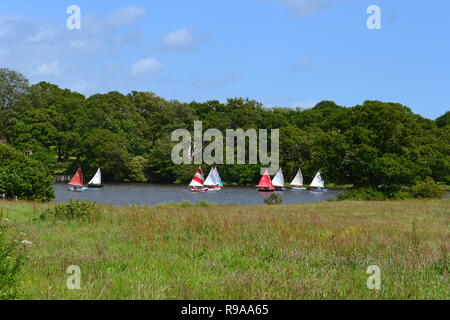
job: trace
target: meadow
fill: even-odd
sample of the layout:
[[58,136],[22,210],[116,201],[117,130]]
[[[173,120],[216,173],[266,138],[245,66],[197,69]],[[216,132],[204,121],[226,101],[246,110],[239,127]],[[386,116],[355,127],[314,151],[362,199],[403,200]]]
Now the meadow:
[[[194,205],[187,203],[162,205],[154,207],[134,206],[121,208],[98,204],[88,215],[69,218],[48,215],[56,204],[0,201],[0,220],[8,237],[15,240],[26,260],[17,278],[20,299],[449,299],[449,230],[450,199],[439,200],[408,200],[379,202],[343,201],[292,205],[256,206],[229,206],[201,203]],[[81,290],[69,290],[66,285],[66,270],[72,264],[81,268]],[[367,267],[377,265],[381,270],[381,290],[368,290],[366,283],[368,278]]]

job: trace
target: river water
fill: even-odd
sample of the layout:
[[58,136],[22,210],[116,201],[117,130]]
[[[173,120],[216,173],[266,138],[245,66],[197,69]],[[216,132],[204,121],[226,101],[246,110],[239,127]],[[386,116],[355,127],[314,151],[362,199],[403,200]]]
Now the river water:
[[[55,183],[54,188],[56,197],[55,202],[64,202],[70,199],[75,200],[85,200],[119,206],[136,205],[152,205],[171,202],[179,202],[185,200],[189,201],[193,203],[203,200],[210,202],[221,204],[232,204],[253,205],[264,204],[264,199],[268,197],[270,193],[258,193],[255,188],[249,187],[226,187],[222,190],[203,193],[191,193],[187,186],[156,184],[136,184],[128,183],[106,184],[104,188],[98,189],[90,189],[84,192],[69,192],[66,183]],[[342,191],[334,190],[323,193],[319,193],[307,191],[294,191],[288,190],[280,192],[284,204],[302,203],[311,202],[320,202],[335,198]]]

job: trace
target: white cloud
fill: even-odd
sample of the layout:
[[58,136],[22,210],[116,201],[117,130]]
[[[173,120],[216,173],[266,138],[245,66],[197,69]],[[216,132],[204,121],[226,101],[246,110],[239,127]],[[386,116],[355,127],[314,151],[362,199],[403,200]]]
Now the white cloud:
[[108,24],[115,27],[129,26],[135,23],[146,15],[146,11],[144,7],[140,6],[129,6],[120,9],[112,13],[108,18],[106,22]]
[[17,35],[21,35],[15,31],[20,28],[22,32],[22,29],[19,27],[28,27],[22,18],[14,17],[0,16],[0,38],[12,38]]
[[184,28],[173,32],[171,32],[165,35],[162,41],[162,42],[165,46],[172,47],[187,47],[192,46],[195,42],[195,38],[191,32],[185,28]]
[[65,74],[62,78],[67,83],[72,83],[79,78],[85,78],[87,73],[93,72],[93,69],[86,69],[86,65],[91,65],[111,59],[120,59],[123,47],[139,41],[141,36],[138,31],[124,29],[138,21],[145,15],[145,8],[138,6],[129,6],[108,14],[103,17],[97,17],[93,15],[84,15],[81,30],[73,31],[66,28],[58,22],[32,18],[26,18],[18,16],[0,16],[0,57],[3,66],[16,70],[29,77],[31,81],[40,81],[42,76],[53,77],[61,75],[69,66],[65,61],[69,61],[71,66],[80,66],[76,69],[72,68],[70,73]]
[[41,26],[38,32],[29,38],[29,41],[32,42],[39,42],[52,39],[59,33],[47,27]]
[[183,28],[170,32],[164,35],[159,45],[154,48],[158,51],[175,50],[184,50],[195,49],[198,44],[203,41],[209,38],[206,36],[197,34],[193,32],[187,28]]
[[148,58],[139,61],[132,66],[132,70],[131,72],[132,76],[137,77],[146,75],[158,72],[162,70],[164,66],[157,60],[154,58]]
[[43,76],[56,76],[60,75],[65,71],[66,67],[62,66],[57,60],[55,60],[49,63],[45,63],[39,66],[37,70],[36,75]]
[[326,9],[333,4],[337,0],[272,0],[281,4],[291,10],[295,15],[302,16],[306,16],[313,15],[322,10]]
[[9,26],[5,25],[7,26],[3,25],[5,26],[0,26],[0,38],[7,37],[10,33],[11,32],[9,28]]

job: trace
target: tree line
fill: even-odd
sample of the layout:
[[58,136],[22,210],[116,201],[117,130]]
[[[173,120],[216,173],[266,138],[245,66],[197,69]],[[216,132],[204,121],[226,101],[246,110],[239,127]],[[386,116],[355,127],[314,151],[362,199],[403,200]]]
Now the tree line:
[[[171,151],[175,143],[170,140],[172,131],[179,128],[186,128],[192,132],[195,119],[203,121],[203,129],[216,128],[225,133],[225,129],[280,129],[280,164],[287,180],[294,176],[298,168],[302,168],[307,183],[320,168],[327,183],[350,184],[360,187],[388,187],[410,186],[427,177],[446,183],[450,182],[450,111],[435,120],[431,120],[414,113],[405,105],[376,101],[366,101],[360,105],[349,107],[340,106],[331,101],[322,101],[311,109],[275,107],[269,109],[253,99],[235,98],[222,102],[216,100],[186,103],[175,100],[167,100],[151,92],[143,92],[95,94],[89,97],[47,82],[30,85],[24,76],[12,70],[0,69],[0,140],[44,164],[54,174],[71,174],[80,165],[88,176],[93,175],[98,167],[102,168],[104,179],[110,181],[185,183],[191,178],[195,170],[195,165],[174,165],[171,160]],[[258,181],[260,165],[218,165],[224,183],[254,184]]]

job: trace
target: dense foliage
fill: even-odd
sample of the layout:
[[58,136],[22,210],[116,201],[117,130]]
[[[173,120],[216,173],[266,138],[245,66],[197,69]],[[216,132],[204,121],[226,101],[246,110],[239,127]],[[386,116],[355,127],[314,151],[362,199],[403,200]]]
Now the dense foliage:
[[[116,92],[97,94],[87,98],[80,94],[43,82],[28,87],[23,79],[18,89],[11,91],[0,89],[3,103],[0,109],[0,137],[19,150],[33,150],[32,157],[44,162],[58,174],[70,174],[81,164],[87,176],[93,175],[98,167],[102,167],[105,181],[168,182],[186,182],[195,171],[195,165],[173,165],[170,155],[174,143],[170,142],[170,134],[174,129],[185,128],[193,132],[193,120],[203,120],[203,130],[216,127],[224,133],[226,129],[248,128],[261,129],[280,129],[280,162],[287,180],[294,176],[298,167],[302,168],[306,182],[310,181],[318,169],[322,170],[325,181],[340,184],[353,184],[357,187],[402,186],[411,186],[429,176],[438,181],[448,183],[450,179],[450,127],[448,123],[448,113],[436,120],[430,120],[413,113],[410,109],[400,104],[369,101],[351,108],[339,106],[329,100],[321,102],[311,109],[267,108],[253,100],[237,98],[229,99],[224,103],[217,101],[183,103],[175,100],[168,101],[150,92],[132,92],[126,95]],[[260,165],[218,165],[223,181],[230,183],[253,184],[258,181]],[[24,78],[19,75],[11,76],[12,71],[1,69],[0,79]],[[0,80],[0,86],[10,81]]]
[[426,198],[430,199],[434,198],[438,198],[442,196],[444,192],[441,183],[437,183],[430,177],[426,177],[428,178],[424,181],[417,182],[411,189],[412,194],[417,198]]
[[23,153],[5,144],[0,144],[0,194],[4,194],[8,197],[12,197],[16,196],[20,199],[30,200],[47,201],[53,200],[54,196],[53,185],[53,178],[50,172],[43,163],[23,154]]

